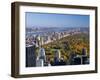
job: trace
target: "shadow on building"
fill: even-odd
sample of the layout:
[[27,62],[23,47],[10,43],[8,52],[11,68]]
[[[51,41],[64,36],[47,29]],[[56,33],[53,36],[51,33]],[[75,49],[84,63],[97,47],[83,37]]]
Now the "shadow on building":
[[26,47],[26,67],[35,67],[36,65],[36,59],[35,46],[31,45],[27,46]]

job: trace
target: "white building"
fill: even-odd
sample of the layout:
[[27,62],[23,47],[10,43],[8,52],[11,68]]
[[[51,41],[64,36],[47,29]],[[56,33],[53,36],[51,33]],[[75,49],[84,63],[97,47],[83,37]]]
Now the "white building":
[[44,66],[44,62],[46,61],[45,51],[44,48],[40,48],[39,53],[37,57],[36,64],[37,67],[41,67]]
[[40,48],[38,56],[39,56],[39,58],[43,57],[44,60],[45,56],[45,49],[44,48]]
[[42,59],[37,59],[36,62],[36,67],[43,67],[44,65],[44,60]]

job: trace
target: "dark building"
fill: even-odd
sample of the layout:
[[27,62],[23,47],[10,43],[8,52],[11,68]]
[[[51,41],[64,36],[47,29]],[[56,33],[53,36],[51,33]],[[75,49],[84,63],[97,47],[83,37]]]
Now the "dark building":
[[82,55],[86,55],[86,49],[84,47],[82,50]]
[[73,62],[74,60],[74,65],[85,64],[89,64],[89,59],[87,55],[86,56],[87,52],[86,54],[86,49],[84,47],[82,50],[82,55],[81,55],[74,57]]
[[69,56],[69,60],[68,64],[71,65],[75,64],[74,63],[74,57],[76,57],[76,56],[75,52],[71,52]]
[[31,45],[27,45],[29,46],[26,46],[26,67],[35,67],[36,65],[36,59],[35,46]]
[[82,55],[77,55],[79,54],[74,55],[76,54],[72,52],[70,55],[69,60],[69,64],[72,65],[76,65],[89,64],[89,59],[87,55],[86,56],[87,52],[86,54],[86,49],[84,47],[82,50]]
[[82,56],[82,64],[89,64],[89,58],[85,55],[86,56]]
[[83,59],[80,57],[74,57],[73,62],[74,65],[79,65],[83,62],[81,60]]
[[82,64],[89,64],[89,59],[87,55],[86,49],[84,47],[82,50]]
[[73,62],[74,60],[73,64],[76,65],[85,64],[89,64],[89,58],[85,55],[81,55],[83,56],[78,56],[74,57]]
[[66,62],[63,60],[58,60],[60,61],[57,60],[53,60],[55,61],[50,63],[52,67],[53,66],[57,66],[66,65]]

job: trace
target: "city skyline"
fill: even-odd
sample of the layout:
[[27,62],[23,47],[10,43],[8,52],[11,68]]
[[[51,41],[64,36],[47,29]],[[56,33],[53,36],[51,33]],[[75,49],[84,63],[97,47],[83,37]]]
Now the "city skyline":
[[89,27],[89,15],[82,15],[68,14],[61,14],[47,13],[38,13],[30,12],[26,12],[25,15],[25,19],[26,27],[35,27],[33,26],[40,27]]
[[26,23],[25,21],[26,29],[26,38],[25,36],[26,44],[26,67],[36,67],[55,66],[72,65],[78,65],[89,64],[89,50],[90,52],[89,43],[89,17],[88,15],[84,15],[66,14],[62,14],[38,13],[27,12],[26,15],[26,19],[25,17]]

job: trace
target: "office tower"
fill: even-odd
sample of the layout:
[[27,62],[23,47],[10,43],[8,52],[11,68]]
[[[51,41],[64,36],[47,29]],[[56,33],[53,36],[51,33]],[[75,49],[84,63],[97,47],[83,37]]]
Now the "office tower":
[[37,59],[36,62],[36,67],[43,67],[44,65],[44,60],[42,59]]
[[84,64],[89,64],[89,59],[86,54],[86,49],[83,48],[82,51],[82,55],[78,55],[75,57],[74,58],[74,63],[75,65]]
[[86,55],[86,49],[84,47],[82,50],[82,55]]
[[82,64],[89,64],[89,59],[87,55],[86,49],[84,47],[82,50]]
[[82,56],[82,64],[89,64],[89,58],[85,55],[86,56]]
[[44,48],[40,48],[39,51],[36,62],[36,66],[39,67],[45,66],[44,65],[44,64],[46,60],[45,52]]
[[54,57],[57,61],[58,60],[62,57],[61,56],[60,50],[55,50]]
[[26,67],[35,67],[36,65],[36,59],[35,46],[31,45],[27,45],[26,48]]
[[46,60],[45,49],[44,48],[40,48],[39,50],[39,54],[38,55],[39,59],[43,59],[45,61]]

